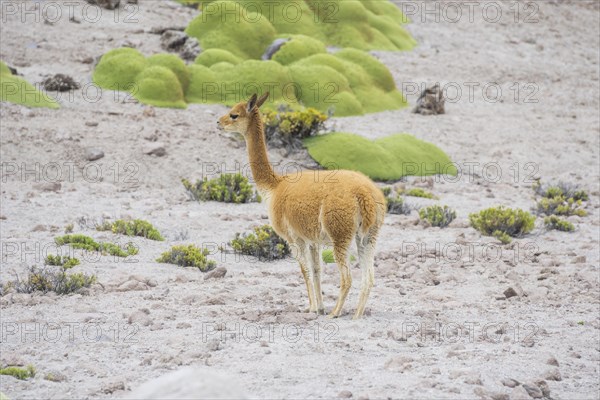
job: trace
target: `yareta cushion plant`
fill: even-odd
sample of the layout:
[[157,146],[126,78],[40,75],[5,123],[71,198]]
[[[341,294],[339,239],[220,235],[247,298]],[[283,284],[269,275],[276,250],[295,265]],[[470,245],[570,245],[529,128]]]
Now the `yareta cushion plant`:
[[305,139],[304,143],[312,157],[323,167],[329,169],[346,169],[360,171],[374,180],[383,181],[395,181],[406,175],[417,176],[440,174],[447,175],[456,175],[458,171],[450,159],[443,151],[433,144],[420,140],[409,134],[396,134],[372,141],[357,135],[346,133],[331,133],[331,134],[316,136]]
[[31,84],[21,77],[15,76],[4,62],[0,61],[0,101],[7,102],[23,105],[29,107],[43,107],[56,109],[60,107],[58,102],[44,92],[38,90]]
[[[183,103],[220,103],[232,105],[256,92],[270,92],[271,96],[266,107],[274,108],[283,102],[292,107],[312,107],[322,112],[331,112],[337,116],[347,116],[402,108],[407,104],[403,94],[397,90],[393,77],[386,66],[363,50],[409,50],[416,44],[402,25],[408,20],[393,3],[386,1],[369,2],[347,1],[305,1],[283,2],[239,0],[201,1],[197,2],[202,13],[190,23],[186,30],[187,34],[197,38],[204,50],[191,65],[187,66],[174,55],[161,54],[145,57],[136,50],[127,48],[112,50],[103,56],[94,74],[94,82],[106,89],[130,91],[141,102],[167,107],[183,107]],[[137,87],[140,72],[152,66],[161,66],[169,69],[178,77],[179,85],[170,86],[167,74],[155,75],[153,80],[142,88]],[[268,60],[261,60],[265,52],[275,39],[286,40]],[[175,93],[162,98],[167,92],[161,88],[171,87]]]

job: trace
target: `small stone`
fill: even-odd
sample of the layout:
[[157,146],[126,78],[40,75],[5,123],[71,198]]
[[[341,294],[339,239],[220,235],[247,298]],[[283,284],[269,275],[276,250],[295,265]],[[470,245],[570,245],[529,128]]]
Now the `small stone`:
[[507,299],[513,297],[518,296],[517,292],[511,287],[510,287],[503,292],[503,293]]
[[166,150],[164,146],[164,143],[160,142],[153,142],[143,147],[143,153],[147,155],[154,155],[158,157],[162,157],[162,156],[166,155]]
[[138,310],[129,316],[128,321],[129,324],[135,324],[143,326],[148,326],[152,324],[152,320],[144,310]]
[[541,390],[535,384],[531,383],[525,383],[521,386],[526,390],[530,397],[535,398],[542,398],[543,394]]
[[178,51],[186,42],[188,40],[188,36],[185,32],[176,30],[165,30],[162,34],[160,40],[161,47],[165,50],[170,51]]
[[85,156],[88,161],[94,161],[103,158],[105,154],[104,154],[103,150],[102,150],[98,148],[89,148],[86,150],[86,154]]
[[510,398],[508,394],[497,392],[493,393],[489,393],[489,397],[493,400],[510,400]]
[[352,392],[351,392],[347,390],[342,390],[344,391],[339,392],[337,397],[340,398],[352,398],[353,396]]
[[38,224],[31,230],[34,232],[40,232],[47,231],[47,229],[45,225]]
[[99,125],[100,124],[96,121],[86,121],[85,124],[86,126],[91,127],[95,127]]
[[548,371],[544,374],[544,378],[547,380],[554,381],[562,381],[562,377],[559,370],[558,369],[555,369]]
[[87,0],[88,3],[95,4],[101,7],[103,7],[110,10],[113,10],[119,6],[120,2],[120,0]]
[[119,381],[117,382],[109,383],[108,385],[103,387],[102,392],[105,394],[112,394],[117,391],[122,391],[126,390],[126,387],[124,382],[123,381]]
[[552,357],[549,358],[546,363],[549,365],[552,365],[558,367],[559,365],[559,363],[556,358],[552,356]]
[[517,381],[513,379],[509,378],[506,378],[501,381],[501,383],[505,386],[506,386],[510,388],[513,388],[521,384]]
[[176,326],[177,329],[184,329],[191,328],[191,324],[184,322],[180,322],[182,323],[178,323]]
[[510,399],[513,400],[530,400],[531,398],[527,391],[521,386],[514,387],[510,394]]
[[189,61],[195,60],[198,55],[203,51],[197,39],[195,38],[188,38],[187,40],[181,49],[179,54],[182,59]]
[[207,349],[210,351],[217,351],[222,349],[222,346],[220,340],[216,339],[211,339],[207,344]]
[[551,393],[548,385],[546,381],[544,380],[537,380],[535,383],[540,389],[544,397],[548,397],[549,398]]
[[578,256],[572,259],[572,263],[577,264],[581,264],[586,263],[586,256]]
[[267,48],[265,52],[262,56],[262,60],[270,60],[273,56],[284,44],[290,40],[289,38],[279,38],[274,40],[272,44]]
[[60,191],[61,187],[62,186],[60,182],[46,182],[42,183],[36,184],[33,187],[38,190],[45,191],[57,192]]
[[223,278],[226,274],[228,270],[224,267],[218,267],[211,271],[210,271],[205,275],[204,280],[213,279],[219,279]]

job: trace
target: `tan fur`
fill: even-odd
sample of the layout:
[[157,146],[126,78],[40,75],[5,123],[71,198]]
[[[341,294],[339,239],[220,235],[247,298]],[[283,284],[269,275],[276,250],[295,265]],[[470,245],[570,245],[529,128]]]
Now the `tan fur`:
[[352,241],[356,242],[362,274],[361,292],[358,305],[354,318],[361,318],[374,280],[374,249],[378,233],[386,212],[385,200],[381,191],[369,178],[358,172],[341,170],[333,171],[304,171],[287,175],[276,175],[268,160],[262,121],[259,109],[268,96],[268,92],[259,99],[255,95],[247,102],[239,103],[217,121],[219,128],[228,131],[241,133],[246,140],[252,173],[259,190],[267,202],[270,221],[275,231],[289,243],[294,256],[298,261],[306,283],[310,306],[309,311],[324,313],[321,286],[321,245],[332,245],[341,280],[340,293],[336,305],[329,315],[334,318],[340,315],[352,281],[348,263],[348,251]]

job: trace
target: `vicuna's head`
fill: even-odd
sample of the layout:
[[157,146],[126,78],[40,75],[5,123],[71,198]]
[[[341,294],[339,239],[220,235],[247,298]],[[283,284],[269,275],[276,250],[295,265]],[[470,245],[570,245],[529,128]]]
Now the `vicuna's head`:
[[217,124],[219,129],[227,131],[240,133],[245,135],[248,129],[249,124],[255,111],[256,110],[261,107],[268,97],[270,93],[266,92],[259,99],[255,93],[247,102],[241,102],[232,107],[230,111],[219,119]]

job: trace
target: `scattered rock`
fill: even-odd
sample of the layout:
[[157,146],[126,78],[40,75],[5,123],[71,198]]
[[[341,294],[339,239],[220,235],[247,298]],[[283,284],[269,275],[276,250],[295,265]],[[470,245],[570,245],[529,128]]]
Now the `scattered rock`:
[[130,399],[146,399],[150,400],[167,399],[179,399],[206,398],[222,400],[225,399],[247,399],[247,396],[233,377],[211,370],[210,367],[200,368],[185,367],[177,371],[171,372],[158,378],[146,382],[132,392],[127,398]]
[[548,385],[546,381],[544,380],[537,380],[535,383],[540,389],[544,397],[545,397],[549,398],[551,393]]
[[59,192],[62,186],[60,182],[44,182],[42,183],[34,184],[33,187],[38,190],[52,192]]
[[72,90],[79,89],[80,85],[70,76],[58,73],[58,74],[54,75],[47,78],[42,82],[42,85],[45,90],[63,92]]
[[493,392],[495,393],[489,393],[489,397],[493,400],[510,400],[510,396],[508,394],[497,392]]
[[445,101],[442,90],[438,83],[433,86],[425,89],[421,94],[417,101],[417,105],[413,111],[413,113],[424,115],[436,115],[445,113]]
[[113,10],[119,6],[120,2],[120,0],[87,0],[88,3],[100,6],[101,7],[111,10]]
[[573,257],[572,262],[574,264],[581,264],[586,263],[586,256],[578,256],[574,258]]
[[16,366],[20,367],[25,365],[25,363],[21,356],[16,353],[10,352],[4,352],[1,357],[0,360],[0,365],[2,368],[10,366]]
[[186,329],[191,328],[192,325],[188,323],[184,322],[180,322],[182,323],[178,323],[176,326],[177,329]]
[[187,40],[181,49],[179,54],[181,58],[187,61],[191,61],[195,60],[198,55],[203,51],[197,39],[195,38],[188,38]]
[[501,381],[501,383],[505,386],[506,386],[510,388],[513,388],[521,384],[517,381],[513,379],[509,378],[506,378]]
[[94,161],[103,158],[105,154],[104,154],[103,150],[93,147],[87,149],[86,152],[85,156],[86,160],[90,161]]
[[137,324],[143,326],[148,326],[152,324],[152,320],[149,316],[150,311],[146,309],[142,309],[135,312],[129,316],[128,321],[129,324]]
[[158,157],[162,157],[162,156],[166,155],[166,151],[164,143],[160,142],[153,142],[151,143],[146,145],[143,149],[143,153],[147,155],[154,155]]
[[531,398],[526,390],[521,386],[514,387],[510,394],[510,399],[513,400],[530,400]]
[[510,287],[504,291],[503,293],[507,299],[513,297],[518,296],[517,292],[511,287]]
[[562,379],[562,377],[559,370],[558,369],[554,369],[549,371],[548,371],[544,374],[544,378],[547,380],[554,381],[561,381]]
[[412,357],[404,356],[397,356],[390,359],[385,363],[384,368],[387,370],[398,372],[403,372],[407,370],[412,368],[411,362],[415,361]]
[[353,396],[352,392],[351,392],[347,390],[342,390],[344,391],[339,392],[337,397],[340,398],[352,398]]
[[558,367],[559,365],[559,363],[555,357],[551,356],[546,362],[548,365],[552,365]]
[[265,52],[262,56],[262,60],[270,60],[273,56],[284,44],[290,40],[289,38],[279,38],[274,40],[272,44],[267,48]]
[[226,275],[227,271],[228,270],[224,267],[218,267],[211,271],[210,271],[205,275],[204,280],[213,279],[218,279],[222,278]]
[[85,122],[85,125],[89,127],[95,127],[99,125],[99,123],[95,121],[89,121]]
[[126,389],[126,384],[122,381],[116,381],[118,382],[114,382],[110,383],[102,388],[102,392],[105,394],[113,394],[114,392],[127,390]]
[[535,398],[540,398],[544,397],[542,392],[538,386],[532,383],[524,383],[522,386],[526,391],[530,397]]
[[212,339],[207,342],[207,349],[210,351],[217,351],[223,349],[221,341],[218,339]]
[[162,34],[160,40],[160,44],[162,48],[168,51],[179,51],[188,39],[188,36],[185,32],[177,30],[165,30]]
[[42,232],[47,231],[47,229],[45,225],[37,224],[32,230],[32,232]]

